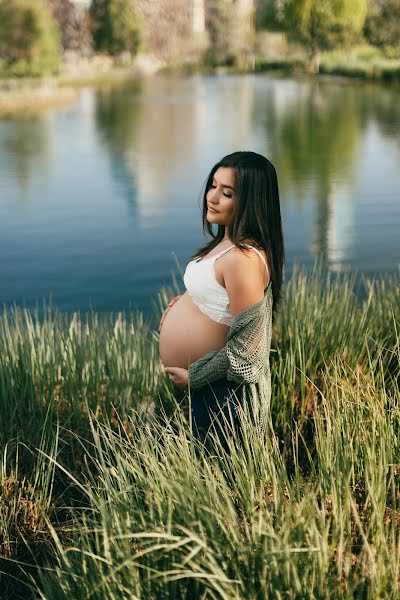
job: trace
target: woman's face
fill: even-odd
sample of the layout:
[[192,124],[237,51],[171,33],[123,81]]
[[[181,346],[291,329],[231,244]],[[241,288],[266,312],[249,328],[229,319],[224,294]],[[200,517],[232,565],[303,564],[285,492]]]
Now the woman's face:
[[207,218],[208,222],[227,226],[230,222],[234,206],[235,198],[235,169],[228,167],[219,167],[215,173],[211,186],[206,195],[208,209],[207,214]]

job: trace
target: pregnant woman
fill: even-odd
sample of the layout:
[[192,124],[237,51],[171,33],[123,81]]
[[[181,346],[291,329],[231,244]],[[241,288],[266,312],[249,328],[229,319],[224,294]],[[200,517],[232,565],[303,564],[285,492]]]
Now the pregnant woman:
[[225,157],[212,168],[206,183],[203,201],[203,229],[211,236],[211,240],[194,254],[184,273],[185,293],[173,299],[164,312],[160,324],[160,357],[171,380],[180,389],[190,388],[193,433],[202,438],[219,410],[236,419],[235,407],[239,403],[252,407],[253,411],[269,405],[271,391],[271,381],[269,359],[272,325],[279,304],[284,260],[284,247],[277,178],[273,165],[264,157],[253,152],[236,152]]

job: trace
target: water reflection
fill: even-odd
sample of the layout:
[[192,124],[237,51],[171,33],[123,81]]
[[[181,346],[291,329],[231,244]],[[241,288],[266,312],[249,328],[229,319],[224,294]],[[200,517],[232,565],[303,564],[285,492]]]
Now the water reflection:
[[[55,302],[65,307],[87,307],[91,298],[102,311],[133,305],[150,314],[152,298],[162,284],[170,283],[170,270],[176,270],[174,252],[182,263],[202,241],[200,212],[196,199],[209,169],[219,157],[238,149],[253,149],[270,157],[278,169],[287,254],[287,277],[295,259],[309,267],[318,255],[332,271],[347,266],[368,273],[396,270],[398,260],[399,200],[400,106],[398,89],[375,85],[249,75],[233,76],[155,77],[138,82],[82,89],[74,106],[48,111],[35,117],[0,120],[0,257],[0,278],[4,284],[0,302],[25,300],[32,305],[46,293],[52,291]],[[22,198],[30,210],[17,211]]]
[[141,117],[135,142],[135,152],[130,153],[130,160],[137,177],[139,210],[144,220],[165,214],[170,206],[169,201],[174,193],[172,186],[182,171],[190,167],[194,159],[198,143],[199,134],[203,126],[204,110],[201,79],[197,78],[189,81],[172,78],[154,78],[146,81],[141,102]]
[[[359,108],[365,119],[377,126],[381,135],[385,137],[390,142],[392,142],[395,149],[400,153],[400,135],[399,131],[400,115],[400,104],[399,93],[395,93],[393,88],[386,89],[385,87],[372,84],[368,84],[363,92],[359,94],[361,100]],[[396,91],[400,93],[400,86]]]
[[20,192],[20,200],[26,200],[32,178],[45,175],[48,170],[51,151],[50,114],[31,115],[24,118],[10,118],[4,121],[0,133],[0,170],[3,174],[2,178],[12,175],[13,179]]
[[[118,169],[112,168],[112,174],[119,184],[124,183],[126,197],[135,197],[142,220],[165,215],[170,208],[170,197],[176,191],[172,188],[180,178],[185,179],[183,173],[193,168],[197,161],[214,163],[220,155],[242,146],[244,139],[248,138],[252,123],[253,95],[254,79],[223,78],[215,91],[215,81],[196,76],[188,79],[161,77],[147,79],[136,86],[117,89],[100,90],[97,97],[96,122],[102,142],[110,152],[112,165],[120,164]],[[202,174],[203,180],[206,175],[205,169]]]
[[283,196],[292,196],[301,204],[314,199],[313,235],[310,241],[310,249],[314,257],[318,256],[325,263],[331,263],[337,269],[343,257],[347,256],[352,243],[356,196],[354,188],[356,180],[357,160],[362,122],[356,88],[329,84],[317,81],[285,81],[282,86],[274,86],[269,92],[265,111],[264,124],[269,150],[279,168],[280,184]]
[[119,86],[104,87],[97,91],[95,99],[94,119],[101,144],[108,149],[110,160],[110,173],[118,190],[125,199],[130,215],[135,217],[137,210],[137,186],[134,172],[131,167],[130,154],[135,147],[138,124],[141,118],[140,105],[135,99],[141,94],[141,82],[135,82]]
[[353,188],[345,183],[332,182],[328,189],[324,189],[324,195],[316,202],[315,225],[314,235],[310,247],[314,257],[319,256],[324,264],[328,265],[331,270],[340,270],[345,264],[345,260],[349,257],[354,240],[355,220],[355,198]]
[[270,156],[278,168],[283,204],[292,198],[299,206],[313,202],[311,232],[307,247],[313,258],[318,256],[330,269],[339,270],[351,256],[356,227],[356,205],[357,163],[364,132],[372,122],[378,122],[383,135],[391,136],[399,110],[393,90],[377,94],[373,87],[333,83],[329,81],[307,79],[275,81],[254,76],[238,77],[225,76],[217,78],[194,77],[186,79],[170,77],[156,77],[126,88],[103,90],[98,94],[96,120],[103,141],[111,152],[112,176],[124,187],[127,200],[132,204],[136,201],[142,222],[167,215],[182,172],[193,167],[198,159],[203,165],[207,156],[210,164],[221,155],[237,149],[251,147]]

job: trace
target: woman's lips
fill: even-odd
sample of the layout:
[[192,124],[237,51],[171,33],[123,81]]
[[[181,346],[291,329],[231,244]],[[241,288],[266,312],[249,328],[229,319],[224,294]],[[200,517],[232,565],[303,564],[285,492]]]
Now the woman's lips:
[[208,205],[208,209],[210,212],[217,213],[220,211],[217,211],[211,207],[209,206]]

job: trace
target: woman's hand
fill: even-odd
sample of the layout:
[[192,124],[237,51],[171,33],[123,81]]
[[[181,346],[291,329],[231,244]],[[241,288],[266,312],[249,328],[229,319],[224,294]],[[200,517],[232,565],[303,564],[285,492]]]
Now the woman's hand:
[[188,370],[183,368],[177,367],[165,367],[164,370],[169,376],[171,381],[178,387],[183,389],[187,387],[188,383]]
[[159,330],[160,331],[165,318],[167,314],[170,309],[178,300],[181,296],[182,295],[178,295],[171,300],[167,306],[167,307],[163,313],[160,321]]

